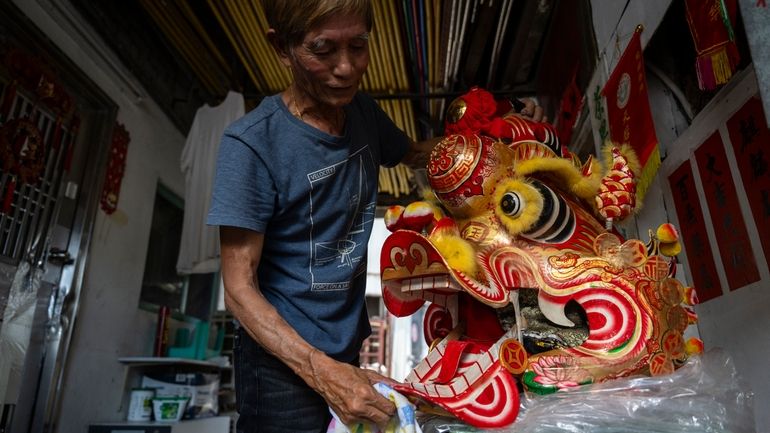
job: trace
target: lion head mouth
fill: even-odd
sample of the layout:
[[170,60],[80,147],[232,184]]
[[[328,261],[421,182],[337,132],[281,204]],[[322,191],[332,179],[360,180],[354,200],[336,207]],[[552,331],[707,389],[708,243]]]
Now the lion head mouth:
[[[552,322],[543,314],[538,305],[537,298],[537,289],[531,288],[518,289],[521,314],[522,344],[529,354],[536,354],[559,348],[578,347],[588,339],[589,333],[587,317],[582,307],[576,301],[569,301],[565,307],[565,316],[575,325],[571,327],[558,325]],[[515,307],[511,304],[505,307],[496,310],[498,318],[503,329],[507,331],[516,325]]]

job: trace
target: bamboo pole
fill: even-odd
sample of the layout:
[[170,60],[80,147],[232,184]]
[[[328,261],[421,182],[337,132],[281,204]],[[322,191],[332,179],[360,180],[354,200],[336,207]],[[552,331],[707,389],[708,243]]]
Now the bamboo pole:
[[176,2],[184,15],[191,24],[193,28],[201,38],[203,42],[209,51],[214,57],[222,70],[231,75],[231,68],[227,63],[219,50],[213,42],[193,11],[186,0],[177,0]]
[[[366,89],[370,91],[381,91],[382,84],[380,78],[380,72],[381,64],[384,60],[380,54],[379,49],[379,42],[380,36],[378,30],[375,30],[370,36],[369,42],[370,64],[366,74],[370,75],[372,87]],[[372,1],[372,5],[375,22],[379,19],[376,7],[376,1]]]
[[241,39],[237,37],[237,28],[232,21],[229,14],[225,15],[227,8],[222,4],[221,0],[207,0],[209,7],[234,48],[247,73],[259,91],[263,91],[267,86],[266,82],[259,72],[259,69],[254,67],[251,57]]
[[391,18],[386,15],[385,8],[381,4],[378,8],[380,17],[380,21],[382,29],[381,48],[381,52],[385,60],[383,64],[386,77],[386,88],[382,90],[392,93],[397,88],[396,75],[394,68],[395,63],[398,59],[393,53],[391,45],[391,35],[392,31],[389,24]]
[[275,86],[274,80],[275,72],[275,67],[271,50],[263,44],[261,36],[265,34],[265,29],[257,20],[254,13],[248,9],[249,2],[227,0],[226,3],[230,14],[236,22],[239,29],[239,37],[249,46],[253,63],[258,66],[270,89],[272,91]]
[[253,57],[254,53],[258,54],[259,58],[254,59],[257,67],[262,66],[261,71],[266,80],[268,87],[266,93],[273,93],[279,90],[275,80],[276,71],[273,59],[266,47],[260,44],[260,37],[264,38],[264,31],[258,25],[252,14],[248,14],[248,9],[244,8],[249,4],[244,4],[244,2],[235,0],[228,0],[225,2],[229,11],[240,31],[240,36],[244,41]]
[[159,26],[171,43],[176,47],[183,58],[197,74],[202,83],[207,90],[213,93],[217,93],[217,86],[214,80],[211,79],[210,70],[201,67],[201,63],[197,55],[194,55],[195,51],[190,48],[195,35],[190,32],[185,30],[179,23],[182,21],[174,6],[167,3],[162,4],[144,0],[142,2],[145,9]]
[[388,44],[389,32],[387,24],[388,19],[385,13],[385,7],[381,0],[374,0],[372,4],[375,15],[376,25],[375,32],[379,50],[380,50],[382,71],[383,73],[383,88],[379,91],[386,92],[392,91],[392,84],[390,78],[390,66],[391,58],[389,53]]
[[390,182],[393,187],[393,194],[397,199],[400,195],[400,190],[398,186],[398,180],[396,175],[396,171],[392,168],[390,168],[387,170],[390,178]]
[[292,80],[290,71],[279,61],[277,56],[274,52],[272,47],[267,39],[266,34],[269,29],[269,24],[265,15],[261,3],[257,1],[251,1],[252,9],[256,15],[262,29],[261,38],[263,45],[271,54],[272,63],[277,66],[278,75],[279,79],[278,86],[281,89],[288,87]]
[[[370,66],[367,72],[372,80],[372,88],[366,90],[383,91],[384,87],[383,82],[383,78],[384,74],[382,70],[385,59],[381,54],[380,45],[381,36],[375,32],[370,37],[369,45],[370,53],[372,57]],[[377,19],[376,14],[374,19]]]
[[402,79],[399,83],[399,90],[408,90],[408,81],[405,61],[406,55],[402,42],[401,36],[402,32],[398,24],[398,20],[394,2],[388,0],[386,3],[388,7],[388,15],[391,20],[392,27],[394,30],[393,37],[395,41],[396,51],[399,55],[399,62],[398,60],[399,71],[398,76]]
[[[433,54],[430,61],[432,66],[431,69],[433,73],[432,80],[430,87],[432,92],[439,91],[440,83],[440,74],[441,66],[440,62],[441,30],[441,19],[443,15],[442,6],[442,0],[433,0],[434,12],[433,37],[434,45]],[[430,114],[432,118],[440,118],[440,101],[432,98],[431,103]]]
[[399,66],[404,63],[404,54],[398,50],[397,41],[399,37],[398,29],[397,25],[393,22],[395,15],[392,11],[392,1],[386,1],[383,10],[384,17],[383,21],[387,34],[387,41],[388,53],[391,60],[389,65],[393,75],[392,82],[392,86],[393,90],[408,90],[404,81],[405,77],[399,73]]

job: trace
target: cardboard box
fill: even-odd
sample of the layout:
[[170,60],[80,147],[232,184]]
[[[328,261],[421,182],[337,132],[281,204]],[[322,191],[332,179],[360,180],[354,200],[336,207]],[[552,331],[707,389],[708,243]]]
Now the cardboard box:
[[211,417],[218,415],[219,410],[218,403],[218,397],[220,385],[220,376],[215,373],[185,373],[163,372],[148,372],[142,377],[141,388],[155,388],[155,397],[162,397],[183,396],[189,398],[183,419],[191,419]]

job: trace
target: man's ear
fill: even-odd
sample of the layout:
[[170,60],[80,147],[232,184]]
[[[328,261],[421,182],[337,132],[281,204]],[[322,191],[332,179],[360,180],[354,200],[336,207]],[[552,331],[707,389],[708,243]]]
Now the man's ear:
[[279,59],[284,66],[289,67],[291,63],[289,53],[282,47],[278,40],[277,34],[276,30],[271,28],[266,32],[266,36],[268,41],[275,51],[279,57]]

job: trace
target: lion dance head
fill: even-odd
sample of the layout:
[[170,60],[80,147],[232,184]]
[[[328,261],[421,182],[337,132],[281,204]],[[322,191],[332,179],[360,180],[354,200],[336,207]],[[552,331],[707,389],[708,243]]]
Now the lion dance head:
[[689,306],[697,302],[693,291],[674,278],[675,256],[679,249],[677,230],[664,223],[645,241],[623,238],[611,225],[631,215],[636,207],[635,157],[627,146],[607,145],[605,169],[591,156],[583,164],[560,143],[552,125],[531,121],[506,111],[489,93],[476,87],[451,105],[444,139],[433,149],[426,171],[435,201],[421,201],[389,208],[384,220],[391,233],[382,247],[381,264],[383,300],[390,312],[399,317],[411,315],[428,303],[424,318],[424,334],[431,349],[397,389],[417,401],[420,407],[449,414],[477,427],[501,427],[515,422],[519,409],[519,388],[538,395],[633,374],[663,375],[671,372],[702,347],[697,340],[684,342],[684,329],[697,318]]

